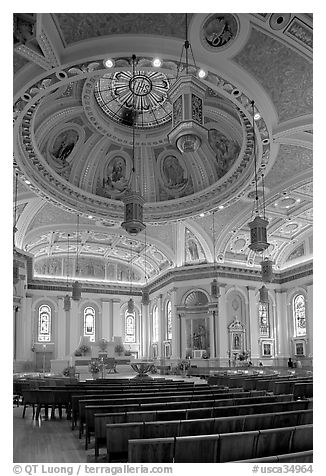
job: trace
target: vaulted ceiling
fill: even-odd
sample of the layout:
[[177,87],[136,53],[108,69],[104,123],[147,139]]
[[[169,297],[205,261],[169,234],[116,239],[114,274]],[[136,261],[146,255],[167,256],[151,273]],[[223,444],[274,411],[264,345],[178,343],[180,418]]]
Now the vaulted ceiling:
[[[280,271],[312,259],[313,186],[312,161],[313,128],[312,117],[312,16],[308,14],[188,14],[192,71],[201,68],[207,74],[201,81],[205,89],[203,113],[207,137],[196,152],[182,154],[167,141],[172,122],[169,89],[177,74],[185,35],[185,14],[172,14],[82,14],[14,14],[14,170],[19,182],[15,212],[17,224],[16,246],[34,256],[34,276],[62,279],[73,276],[78,254],[80,274],[84,279],[117,283],[144,283],[155,279],[170,269],[187,265],[213,263],[248,268],[258,267],[261,258],[249,249],[249,222],[252,218],[256,191],[252,131],[252,111],[251,100],[255,100],[257,156],[258,195],[261,201],[264,189],[269,247],[265,255],[272,259],[276,270]],[[145,200],[144,215],[147,231],[131,238],[121,227],[123,208],[122,198],[129,180],[132,166],[132,130],[130,119],[131,57],[136,54],[139,109],[135,127],[135,168],[139,189]],[[157,57],[161,60],[161,67],[153,67],[152,60]],[[112,59],[112,67],[106,68],[105,60]]]

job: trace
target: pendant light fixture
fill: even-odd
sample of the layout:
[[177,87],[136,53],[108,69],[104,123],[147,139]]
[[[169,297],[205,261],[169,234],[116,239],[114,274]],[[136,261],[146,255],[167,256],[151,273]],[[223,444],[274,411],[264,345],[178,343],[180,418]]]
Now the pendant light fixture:
[[257,165],[256,147],[255,132],[255,120],[254,118],[255,114],[254,101],[251,102],[252,106],[253,136],[254,163],[255,171],[255,212],[255,216],[254,220],[249,223],[251,243],[249,244],[249,248],[253,251],[259,253],[265,251],[269,247],[269,243],[267,241],[267,227],[269,222],[266,218],[265,214],[265,210],[264,193],[263,196],[262,203],[259,205],[258,188]]
[[216,274],[216,249],[215,230],[215,212],[213,212],[213,244],[214,264],[214,278],[211,283],[211,297],[216,299],[220,295],[218,283],[217,279],[215,278]]
[[149,305],[149,292],[147,288],[147,248],[146,231],[146,227],[145,229],[145,241],[144,260],[145,278],[145,287],[142,291],[142,304],[145,305]]
[[78,243],[79,235],[79,215],[77,215],[77,223],[76,244],[76,274],[77,280],[73,283],[72,288],[72,299],[78,302],[81,298],[81,285],[78,280],[79,272],[79,265],[78,261],[79,255]]
[[68,282],[69,272],[69,249],[70,245],[69,241],[70,235],[68,232],[67,238],[68,236],[67,249],[67,274],[66,283],[67,293],[64,298],[64,309],[65,311],[69,311],[71,308],[71,301],[69,293],[69,286]]
[[267,289],[264,284],[259,290],[259,302],[262,303],[267,303],[269,302],[268,293],[268,289]]
[[145,224],[143,222],[143,206],[145,202],[143,198],[137,190],[137,183],[135,169],[135,124],[136,118],[135,95],[139,87],[138,83],[135,79],[135,68],[136,56],[132,54],[132,79],[130,82],[130,87],[132,94],[132,168],[130,184],[125,193],[122,199],[124,203],[124,221],[121,225],[130,235],[135,236],[145,228]]
[[131,251],[130,270],[130,298],[128,302],[128,311],[129,313],[133,313],[134,311],[134,302],[132,298],[132,271],[133,253],[133,243],[132,241],[130,242],[131,246]]
[[[169,142],[180,150],[181,153],[195,152],[200,146],[202,142],[208,139],[208,132],[204,125],[204,121],[203,106],[206,92],[206,88],[200,80],[193,74],[189,72],[189,64],[188,57],[190,48],[196,72],[197,69],[191,45],[188,39],[188,21],[187,14],[185,14],[186,32],[186,38],[181,53],[176,80],[169,90],[169,96],[173,107],[172,118],[172,128],[168,135]],[[185,50],[185,73],[180,75],[182,57]]]

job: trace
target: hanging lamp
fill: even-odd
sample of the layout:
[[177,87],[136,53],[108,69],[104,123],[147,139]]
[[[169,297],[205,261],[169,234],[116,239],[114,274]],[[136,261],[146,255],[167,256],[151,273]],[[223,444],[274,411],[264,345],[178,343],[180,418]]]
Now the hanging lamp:
[[268,289],[267,289],[264,284],[259,290],[259,302],[262,303],[267,303],[269,302],[268,293]]
[[137,85],[135,81],[135,66],[136,56],[132,54],[132,81],[130,81],[130,89],[131,87],[133,101],[132,102],[132,168],[130,185],[127,189],[122,199],[124,203],[124,221],[121,225],[130,235],[135,236],[145,228],[145,224],[143,222],[143,206],[145,202],[143,198],[137,190],[137,183],[135,169],[135,122],[136,118],[135,95],[135,89]]
[[145,277],[145,287],[142,291],[142,301],[141,301],[143,305],[149,305],[149,292],[147,288],[147,248],[146,231],[146,227],[145,230],[145,242],[144,259]]
[[[208,132],[204,125],[204,121],[203,106],[206,92],[206,88],[200,80],[193,74],[189,73],[188,50],[190,49],[193,59],[195,69],[197,69],[191,45],[188,39],[188,23],[187,14],[185,14],[186,30],[186,38],[181,53],[180,61],[178,67],[177,79],[169,90],[169,95],[173,110],[172,113],[172,128],[168,135],[168,139],[171,144],[179,149],[181,153],[195,152],[201,146],[202,142],[208,139]],[[181,61],[185,50],[185,74],[178,75],[181,67]]]
[[[217,279],[216,280],[215,276],[210,285],[211,293],[211,297],[216,299],[220,296],[219,287]],[[213,212],[213,243],[214,263],[214,277],[216,274],[216,250],[215,231],[215,212]]]
[[[78,302],[81,298],[81,285],[77,279],[73,284],[72,287],[72,299]],[[76,244],[76,276],[78,279],[79,273],[78,258],[79,252],[78,248],[79,228],[79,215],[77,215],[77,225]]]
[[263,196],[262,205],[259,204],[258,191],[257,164],[256,149],[255,131],[254,118],[255,114],[254,101],[251,102],[252,106],[253,136],[254,164],[255,170],[255,216],[254,220],[248,223],[250,230],[250,236],[251,242],[248,247],[253,251],[259,253],[265,251],[269,247],[269,243],[267,241],[267,227],[269,222],[266,218],[265,214],[265,210],[264,193]]
[[65,311],[69,311],[71,308],[71,301],[68,288],[69,266],[69,241],[70,235],[68,232],[67,238],[68,236],[67,253],[67,276],[66,281],[67,293],[64,298],[64,309]]

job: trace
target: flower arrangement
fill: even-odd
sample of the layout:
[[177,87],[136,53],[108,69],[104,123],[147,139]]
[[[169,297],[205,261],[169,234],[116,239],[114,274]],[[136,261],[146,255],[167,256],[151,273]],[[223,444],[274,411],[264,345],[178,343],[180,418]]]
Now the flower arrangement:
[[178,364],[177,368],[181,371],[185,371],[189,369],[190,367],[190,362],[187,360],[183,360]]
[[96,359],[97,360],[92,360],[90,364],[89,365],[89,370],[92,374],[97,373],[99,373],[101,369],[100,370],[100,366],[98,360]]
[[90,351],[90,347],[85,344],[82,344],[75,350],[74,355],[77,356],[82,356],[89,352]]
[[63,375],[69,377],[75,376],[75,372],[76,370],[75,366],[70,366],[66,367],[63,371]]
[[124,351],[124,346],[121,344],[117,344],[114,349],[115,352],[119,355],[121,355]]

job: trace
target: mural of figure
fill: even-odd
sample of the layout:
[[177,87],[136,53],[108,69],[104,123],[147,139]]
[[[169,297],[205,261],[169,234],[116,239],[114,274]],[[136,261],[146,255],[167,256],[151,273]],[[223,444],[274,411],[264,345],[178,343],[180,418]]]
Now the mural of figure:
[[187,180],[184,176],[184,170],[176,157],[171,155],[172,156],[167,156],[164,160],[163,167],[163,171],[168,187],[172,188],[179,187],[185,184]]
[[112,161],[109,166],[107,171],[107,175],[106,179],[103,179],[103,186],[104,192],[111,193],[118,192],[118,193],[122,192],[126,189],[128,182],[126,178],[126,163],[123,157],[118,156]]
[[64,164],[66,159],[71,153],[77,141],[78,135],[77,137],[77,132],[73,130],[69,130],[64,132],[58,136],[54,144],[53,148],[52,153],[55,159],[60,163]]
[[215,129],[210,129],[208,139],[211,147],[215,153],[216,157],[216,164],[219,178],[225,174],[231,167],[235,161],[239,154],[240,146],[234,141],[227,138],[226,136]]
[[188,247],[190,254],[191,260],[198,260],[199,258],[199,256],[197,244],[194,240],[190,239],[188,242]]

